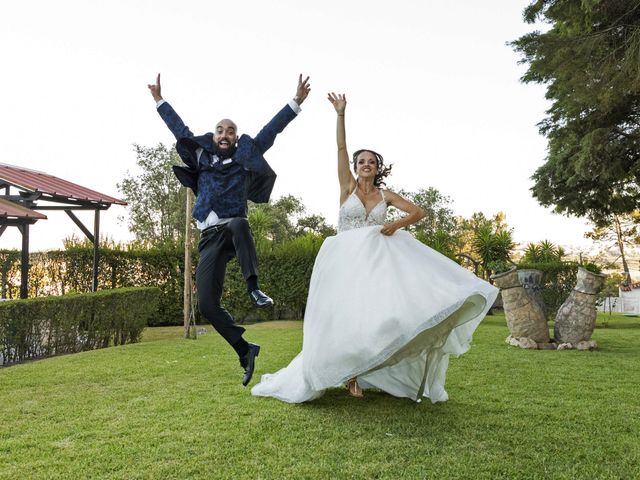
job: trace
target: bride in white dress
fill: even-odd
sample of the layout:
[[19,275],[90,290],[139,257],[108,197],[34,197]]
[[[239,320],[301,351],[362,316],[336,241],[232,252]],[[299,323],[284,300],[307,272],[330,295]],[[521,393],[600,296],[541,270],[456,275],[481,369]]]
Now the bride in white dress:
[[[390,168],[384,166],[382,156],[368,149],[354,153],[353,166],[356,177],[351,173],[347,151],[344,118],[346,99],[344,95],[329,94],[329,98],[337,113],[338,175],[340,186],[340,202],[338,234],[325,240],[315,260],[304,319],[302,351],[284,368],[273,374],[265,374],[252,389],[252,395],[272,397],[291,403],[305,402],[321,396],[326,389],[347,384],[349,395],[360,397],[363,389],[377,388],[395,396],[419,401],[427,396],[433,403],[449,399],[444,387],[449,356],[468,351],[473,333],[495,300],[498,290],[451,260],[426,246],[401,229],[420,220],[425,215],[419,207],[391,191],[380,188]],[[408,214],[394,222],[384,223],[389,204]]]

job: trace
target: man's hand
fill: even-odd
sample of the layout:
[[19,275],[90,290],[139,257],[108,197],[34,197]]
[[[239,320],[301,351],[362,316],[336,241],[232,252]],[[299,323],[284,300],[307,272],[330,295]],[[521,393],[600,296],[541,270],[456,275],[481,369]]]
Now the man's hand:
[[151,84],[148,84],[148,87],[153,97],[156,102],[162,100],[161,91],[160,77],[160,73],[158,73],[155,85]]
[[307,97],[310,91],[309,77],[307,76],[303,81],[302,74],[300,74],[299,77],[296,95],[293,100],[299,105],[301,105]]
[[328,94],[328,99],[334,107],[338,115],[344,115],[347,103],[345,94],[336,94],[332,92]]

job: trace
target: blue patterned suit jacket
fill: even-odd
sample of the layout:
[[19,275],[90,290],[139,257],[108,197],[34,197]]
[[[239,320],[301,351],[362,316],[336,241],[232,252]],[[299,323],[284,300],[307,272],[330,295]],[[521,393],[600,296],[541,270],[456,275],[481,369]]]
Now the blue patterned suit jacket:
[[[232,158],[248,172],[247,193],[247,199],[257,203],[264,203],[268,201],[276,179],[276,175],[262,155],[273,145],[275,138],[297,115],[289,105],[285,105],[262,129],[254,139],[244,134],[239,137],[236,151]],[[174,166],[173,170],[180,182],[185,186],[192,189],[198,195],[198,176],[201,170],[196,153],[197,149],[201,148],[209,155],[213,155],[215,151],[212,132],[199,136],[195,136],[169,104],[165,102],[158,108],[158,112],[165,123],[177,139],[176,148],[177,152],[186,166]]]

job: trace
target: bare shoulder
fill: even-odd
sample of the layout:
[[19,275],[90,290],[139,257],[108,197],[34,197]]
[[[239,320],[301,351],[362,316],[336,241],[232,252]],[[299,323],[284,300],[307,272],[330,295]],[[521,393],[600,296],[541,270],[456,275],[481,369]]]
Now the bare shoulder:
[[382,191],[386,204],[392,205],[400,199],[401,201],[402,197],[401,196],[394,192],[388,189],[385,188],[380,190]]

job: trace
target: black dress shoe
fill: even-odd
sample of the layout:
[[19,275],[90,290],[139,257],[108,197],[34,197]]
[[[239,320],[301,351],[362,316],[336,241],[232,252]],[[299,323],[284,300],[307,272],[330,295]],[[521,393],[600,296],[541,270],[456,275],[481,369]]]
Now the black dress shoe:
[[239,360],[241,364],[245,370],[245,373],[243,377],[242,382],[243,386],[247,386],[251,379],[252,378],[255,366],[255,359],[259,354],[260,350],[260,346],[256,344],[249,343],[249,349],[246,355]]
[[272,299],[265,294],[260,289],[255,289],[248,294],[252,302],[256,307],[261,308],[272,306],[274,303]]

